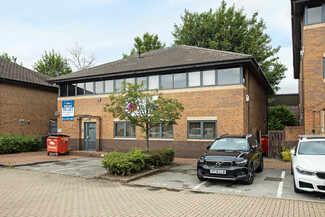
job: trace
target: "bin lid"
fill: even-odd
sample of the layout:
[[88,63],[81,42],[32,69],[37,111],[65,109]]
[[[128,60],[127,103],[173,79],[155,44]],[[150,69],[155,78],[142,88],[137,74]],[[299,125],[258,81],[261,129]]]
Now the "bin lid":
[[70,137],[68,135],[58,134],[51,134],[47,137]]

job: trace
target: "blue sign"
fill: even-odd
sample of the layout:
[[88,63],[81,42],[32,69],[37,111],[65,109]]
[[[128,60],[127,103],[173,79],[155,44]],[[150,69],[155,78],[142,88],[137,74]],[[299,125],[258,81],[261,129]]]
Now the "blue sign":
[[62,101],[62,120],[74,120],[74,100],[64,100],[66,101]]

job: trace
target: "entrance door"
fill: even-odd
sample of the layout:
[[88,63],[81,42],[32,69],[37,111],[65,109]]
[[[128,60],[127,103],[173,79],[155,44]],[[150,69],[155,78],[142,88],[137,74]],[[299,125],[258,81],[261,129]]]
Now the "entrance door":
[[86,122],[84,128],[84,138],[85,150],[90,151],[96,151],[96,123],[92,122]]

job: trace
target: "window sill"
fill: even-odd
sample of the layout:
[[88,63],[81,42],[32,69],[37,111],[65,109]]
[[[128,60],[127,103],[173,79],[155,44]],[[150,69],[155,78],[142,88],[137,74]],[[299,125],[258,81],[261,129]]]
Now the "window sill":
[[170,138],[149,138],[149,141],[161,140],[166,141],[174,141],[174,139]]
[[114,140],[136,140],[136,138],[134,137],[114,137]]
[[200,141],[208,142],[212,142],[216,140],[214,139],[203,139],[197,138],[199,139],[187,139],[187,141],[197,141],[195,142],[199,141],[202,142]]

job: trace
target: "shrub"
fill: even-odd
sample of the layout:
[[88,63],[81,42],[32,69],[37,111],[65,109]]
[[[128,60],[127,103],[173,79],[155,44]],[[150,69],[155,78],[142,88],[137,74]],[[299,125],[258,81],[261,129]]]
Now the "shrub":
[[41,138],[36,136],[32,136],[14,135],[3,135],[5,136],[0,136],[0,154],[6,154],[22,152],[34,151],[38,150],[41,144]]
[[271,108],[268,111],[268,130],[282,130],[286,127],[284,126],[295,126],[296,124],[296,119],[293,113],[288,109],[287,109],[285,105],[282,105]]
[[281,153],[284,161],[287,161],[291,162],[292,158],[291,157],[291,150],[293,149],[289,149],[285,147],[283,148]]
[[145,153],[140,149],[133,149],[127,153],[119,152],[115,150],[115,151],[108,153],[102,161],[104,168],[109,172],[115,174],[126,175],[130,175],[131,173],[135,173],[139,172],[144,169],[152,169],[156,167],[159,167],[163,165],[167,165],[172,163],[174,158],[174,153],[175,153],[174,149],[163,149],[153,150]]

